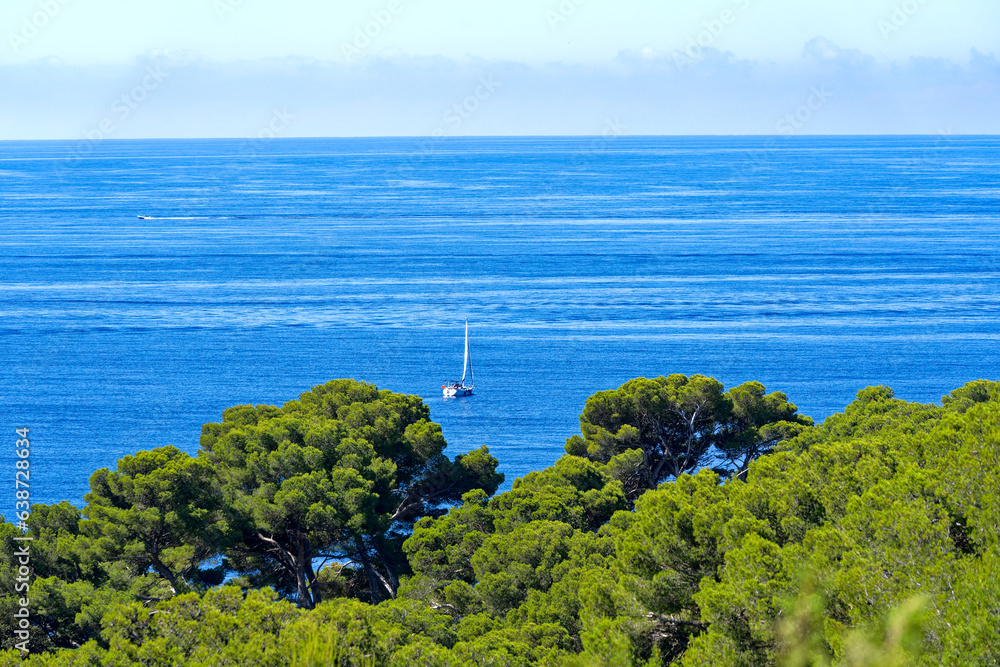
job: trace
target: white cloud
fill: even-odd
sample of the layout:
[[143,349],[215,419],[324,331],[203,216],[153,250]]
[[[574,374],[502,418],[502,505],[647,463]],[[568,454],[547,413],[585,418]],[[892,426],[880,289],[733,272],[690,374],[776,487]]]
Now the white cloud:
[[[191,51],[152,52],[128,67],[75,67],[50,59],[0,67],[0,139],[80,138],[111,117],[115,138],[251,136],[279,109],[288,109],[296,119],[285,128],[286,136],[353,136],[454,134],[505,135],[538,134],[599,134],[613,118],[628,126],[629,134],[767,134],[788,130],[780,121],[792,113],[799,125],[794,132],[815,134],[952,133],[1000,134],[1000,66],[995,55],[973,51],[962,63],[937,57],[893,61],[845,48],[819,37],[806,41],[798,60],[785,63],[746,59],[709,47],[698,50],[695,58],[678,59],[679,50],[661,51],[645,46],[600,64],[525,64],[516,62],[393,55],[362,58],[356,65],[306,58],[280,58],[221,63],[208,60]],[[155,87],[140,91],[151,64],[167,73]],[[130,113],[124,119],[112,109],[124,97]],[[486,95],[483,77],[496,83]]]

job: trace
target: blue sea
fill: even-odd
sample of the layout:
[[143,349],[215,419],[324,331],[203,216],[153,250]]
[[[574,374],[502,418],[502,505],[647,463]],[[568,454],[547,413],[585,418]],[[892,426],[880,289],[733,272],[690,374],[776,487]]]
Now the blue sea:
[[[637,376],[710,374],[729,386],[753,379],[784,393],[817,421],[841,409],[865,386],[887,384],[903,399],[930,402],[971,379],[1000,379],[1000,137],[906,137],[529,138],[201,140],[0,143],[0,351],[0,439],[11,489],[0,508],[9,518],[13,500],[15,427],[30,427],[32,501],[81,503],[92,472],[136,451],[171,444],[196,453],[201,426],[236,404],[280,404],[329,379],[349,377],[424,397],[455,455],[486,443],[510,482],[559,458],[588,396]],[[469,321],[476,396],[444,401],[440,384],[461,374],[465,318]]]

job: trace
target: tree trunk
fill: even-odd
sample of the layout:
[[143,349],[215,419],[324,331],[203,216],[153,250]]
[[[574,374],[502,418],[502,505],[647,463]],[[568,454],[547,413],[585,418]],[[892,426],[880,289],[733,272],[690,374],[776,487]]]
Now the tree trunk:
[[381,583],[376,574],[369,558],[366,545],[364,545],[362,538],[358,537],[356,540],[356,545],[358,549],[359,561],[362,565],[364,571],[369,582],[371,600],[371,604],[376,605],[382,600],[381,589]]
[[318,605],[322,600],[321,592],[316,584],[317,576],[313,569],[311,558],[305,562],[307,579],[313,605]]
[[309,561],[311,555],[306,537],[300,534],[296,538],[298,556],[283,547],[274,539],[258,532],[257,537],[262,541],[271,545],[270,551],[274,553],[278,561],[294,578],[296,582],[296,590],[298,603],[300,607],[311,609],[316,606],[310,592],[309,583],[306,577],[306,568],[304,564]]
[[399,587],[399,579],[397,574],[387,558],[381,554],[379,554],[382,560],[389,578],[389,592],[391,597],[395,599],[397,591]]
[[177,586],[176,577],[170,569],[165,566],[159,558],[157,553],[153,553],[151,556],[151,561],[156,572],[167,581],[172,594],[177,595]]
[[297,550],[297,557],[293,559],[294,569],[299,605],[308,609],[313,609],[315,605],[310,589],[307,577],[307,565],[309,561],[309,556],[305,537],[300,534],[296,536]]

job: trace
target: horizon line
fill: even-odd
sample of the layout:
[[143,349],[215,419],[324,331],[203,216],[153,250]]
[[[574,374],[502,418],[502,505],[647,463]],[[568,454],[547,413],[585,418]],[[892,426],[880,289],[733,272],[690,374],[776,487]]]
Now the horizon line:
[[157,137],[107,138],[94,140],[84,137],[29,139],[0,139],[0,144],[18,143],[63,142],[74,142],[83,141],[96,145],[108,143],[123,143],[143,141],[251,141],[267,144],[286,141],[309,140],[419,139],[427,139],[435,141],[449,141],[473,139],[602,139],[610,143],[628,139],[705,138],[759,138],[782,139],[809,138],[865,138],[894,137],[1000,138],[1000,134],[978,133],[837,133],[755,134],[745,133],[713,134],[623,134],[610,136],[599,134],[539,134],[467,135],[434,136],[429,134],[411,135],[344,135],[258,137],[244,136],[190,137]]

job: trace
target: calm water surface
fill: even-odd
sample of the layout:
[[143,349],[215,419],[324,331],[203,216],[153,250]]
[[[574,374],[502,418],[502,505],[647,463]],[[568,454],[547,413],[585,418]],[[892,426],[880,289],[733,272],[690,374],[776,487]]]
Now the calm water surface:
[[[711,374],[730,386],[753,378],[787,394],[804,412],[820,419],[842,408],[866,385],[888,384],[903,398],[929,402],[971,379],[1000,377],[1000,177],[1000,138],[847,138],[705,138],[364,140],[178,141],[0,143],[0,246],[3,252],[0,333],[0,442],[12,481],[14,427],[32,428],[32,499],[81,503],[90,473],[130,452],[171,443],[194,454],[201,426],[235,403],[281,403],[326,380],[348,376],[425,398],[455,454],[487,443],[508,480],[553,463],[577,425],[586,397],[631,378],[679,372]],[[445,402],[439,386],[461,372],[464,318],[469,317],[477,396]],[[0,507],[9,517],[13,491]]]

